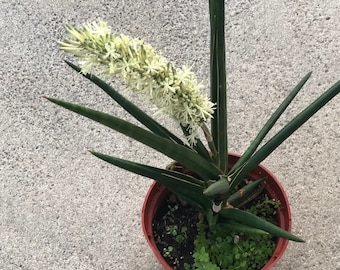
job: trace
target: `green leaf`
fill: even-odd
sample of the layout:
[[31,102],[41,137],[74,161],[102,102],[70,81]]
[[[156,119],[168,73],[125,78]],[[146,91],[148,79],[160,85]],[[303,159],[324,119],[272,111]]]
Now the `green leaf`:
[[204,212],[211,207],[211,202],[208,198],[203,195],[203,182],[191,176],[178,172],[166,170],[122,159],[102,154],[97,152],[91,151],[92,154],[101,159],[109,163],[129,171],[137,174],[143,176],[153,179],[160,183],[164,185],[170,190],[177,195],[195,207],[200,211]]
[[78,105],[53,98],[46,98],[50,101],[58,105],[75,112],[86,117],[113,129],[160,152],[177,161],[202,177],[206,182],[210,179],[217,179],[220,172],[215,166],[207,161],[197,153],[186,147],[175,143],[158,135],[151,132],[126,121],[110,115]]
[[250,194],[256,189],[258,188],[258,187],[262,182],[265,178],[263,178],[258,180],[250,182],[250,183],[240,189],[236,192],[231,195],[228,199],[228,203],[233,206],[238,206],[239,203]]
[[65,61],[68,65],[76,71],[79,72],[86,78],[98,86],[104,91],[124,109],[146,127],[153,132],[165,138],[175,141],[176,143],[184,145],[181,139],[180,139],[165,128],[139,108],[117,92],[117,91],[110,86],[104,81],[100,79],[94,75],[81,73],[81,69],[81,68],[66,60]]
[[223,195],[229,192],[229,182],[226,178],[222,177],[219,180],[213,183],[203,191],[204,195],[208,196]]
[[240,158],[234,165],[232,169],[230,170],[229,174],[233,173],[238,169],[245,163],[246,163],[256,150],[265,137],[277,121],[279,118],[296,96],[310,77],[312,73],[310,71],[299,83],[292,91],[284,100],[278,108],[272,115],[260,131],[253,142],[251,144],[245,152]]
[[240,223],[232,221],[229,219],[219,219],[220,224],[229,229],[227,230],[233,231],[240,232],[248,234],[268,234],[268,232],[252,227],[240,224]]
[[210,61],[211,79],[211,98],[212,102],[216,103],[216,108],[211,121],[211,133],[218,153],[217,160],[217,164],[222,171],[226,174],[228,161],[228,157],[227,152],[228,152],[227,137],[227,107],[226,84],[226,75],[225,52],[225,32],[224,34],[225,18],[224,11],[225,7],[224,0],[209,0],[211,35],[211,46],[210,50],[211,52]]
[[331,87],[305,109],[301,112],[294,118],[283,128],[274,136],[252,156],[245,165],[236,176],[233,180],[231,187],[231,191],[253,168],[254,168],[264,160],[268,156],[283,142],[300,127],[310,118],[331,100],[340,93],[340,81],[339,81]]
[[262,230],[267,232],[275,236],[279,237],[298,242],[304,242],[302,239],[296,236],[265,220],[257,216],[247,212],[241,210],[236,208],[225,208],[221,210],[220,215],[225,218],[238,222],[244,225]]

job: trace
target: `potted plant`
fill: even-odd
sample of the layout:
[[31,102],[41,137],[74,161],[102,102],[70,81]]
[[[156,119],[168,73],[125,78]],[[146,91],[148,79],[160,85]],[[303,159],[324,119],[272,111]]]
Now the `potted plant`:
[[[305,122],[340,92],[340,80],[307,107],[261,147],[261,142],[312,74],[307,74],[284,100],[260,131],[247,150],[240,156],[228,155],[227,125],[225,47],[224,24],[224,0],[209,0],[211,34],[211,63],[210,98],[200,93],[200,85],[189,67],[177,68],[151,46],[142,40],[112,33],[106,22],[100,21],[77,28],[65,26],[70,38],[58,43],[62,50],[79,58],[80,67],[66,60],[69,66],[97,85],[145,127],[143,128],[108,114],[54,98],[46,98],[51,102],[98,122],[154,149],[177,162],[166,168],[158,168],[91,151],[93,155],[116,166],[143,176],[153,179],[163,186],[153,185],[147,197],[154,193],[159,194],[160,202],[167,202],[167,196],[175,205],[189,207],[195,214],[197,223],[194,239],[193,263],[183,265],[183,269],[249,269],[245,262],[250,257],[249,252],[245,252],[245,246],[258,245],[252,250],[268,250],[269,241],[274,241],[274,247],[285,249],[288,240],[303,242],[300,238],[290,233],[291,220],[289,206],[286,196],[275,179],[260,163]],[[161,112],[177,121],[184,135],[184,139],[175,135],[91,72],[96,72],[107,77],[118,76],[132,90],[148,98]],[[171,224],[166,233],[179,241],[187,236],[187,230]],[[258,206],[271,210],[274,217],[277,208],[278,226],[261,214],[265,210],[256,210]],[[266,265],[254,265],[255,269],[269,269],[281,255],[275,253],[273,248],[273,255]],[[162,253],[163,257],[171,256],[173,250],[169,247],[165,250],[158,251],[154,248],[155,253]],[[233,247],[220,256],[214,255],[213,251],[220,252],[230,246]],[[145,233],[151,245],[153,235],[144,228]],[[159,207],[156,205],[150,217],[154,218]],[[200,140],[200,132],[205,137],[205,143]],[[146,200],[143,213],[149,208]],[[169,207],[168,215],[175,214]],[[232,263],[238,261],[236,266],[229,264],[228,260]],[[169,270],[174,266],[164,264]],[[225,241],[220,246],[219,241]],[[280,213],[280,206],[284,211]],[[174,194],[175,198],[170,198]]]

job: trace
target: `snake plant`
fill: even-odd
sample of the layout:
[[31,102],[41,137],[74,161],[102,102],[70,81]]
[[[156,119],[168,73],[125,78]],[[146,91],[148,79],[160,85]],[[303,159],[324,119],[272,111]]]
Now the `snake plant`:
[[[66,26],[69,38],[59,43],[61,49],[79,59],[79,66],[65,60],[70,67],[103,90],[122,107],[141,123],[143,128],[127,121],[102,112],[54,98],[46,97],[49,101],[100,123],[150,147],[171,158],[195,173],[194,176],[173,170],[154,167],[91,151],[95,156],[118,167],[155,180],[166,186],[173,192],[196,208],[210,225],[227,220],[237,222],[241,228],[251,228],[263,230],[276,236],[299,242],[304,242],[300,238],[254,215],[238,209],[234,202],[242,200],[242,193],[238,192],[239,185],[249,172],[259,164],[293,133],[320,109],[340,92],[340,80],[302,111],[260,148],[261,143],[267,134],[310,77],[310,72],[298,83],[269,119],[245,152],[232,168],[228,170],[227,106],[225,47],[225,28],[224,0],[209,0],[211,34],[210,83],[210,98],[200,93],[201,85],[189,67],[177,68],[145,41],[120,34],[112,33],[110,27],[102,21],[86,24],[79,28]],[[146,97],[158,110],[176,121],[183,132],[183,137],[177,136],[127,99],[103,80],[96,76],[93,72],[106,77],[118,76],[133,91]],[[262,181],[250,182],[244,189],[248,193],[253,192]],[[206,143],[201,141],[200,135],[205,138]]]

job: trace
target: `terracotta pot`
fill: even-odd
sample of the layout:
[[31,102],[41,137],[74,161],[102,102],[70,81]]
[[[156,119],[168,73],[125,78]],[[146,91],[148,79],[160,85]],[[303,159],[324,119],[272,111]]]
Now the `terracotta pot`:
[[[151,186],[146,196],[142,210],[142,225],[143,231],[148,243],[156,257],[166,270],[171,270],[173,269],[164,259],[157,247],[154,239],[152,225],[153,219],[159,207],[165,199],[169,191],[166,187],[156,182],[154,182]],[[248,174],[249,178],[254,180],[265,177],[265,189],[269,196],[269,197],[281,201],[280,207],[277,210],[276,216],[279,227],[290,232],[291,230],[291,213],[287,197],[281,185],[276,178],[271,172],[261,165],[260,165]],[[287,246],[289,241],[282,238],[278,238],[274,252],[272,256],[262,270],[268,270],[272,268],[282,256]],[[230,167],[235,164],[239,157],[239,155],[230,153],[228,161]]]

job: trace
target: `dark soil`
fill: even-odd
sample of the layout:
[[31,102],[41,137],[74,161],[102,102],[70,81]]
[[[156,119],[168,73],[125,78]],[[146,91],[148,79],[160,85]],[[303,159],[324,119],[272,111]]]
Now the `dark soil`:
[[[160,207],[154,219],[153,228],[154,235],[157,246],[164,258],[173,268],[178,270],[183,269],[185,263],[192,265],[194,261],[192,255],[194,251],[194,243],[197,233],[197,229],[196,225],[199,219],[199,214],[196,209],[189,205],[179,201],[175,196],[169,193],[164,204]],[[167,228],[174,228],[171,226],[177,226],[178,235],[184,235],[186,239],[180,243],[176,241],[174,237]],[[164,249],[167,249],[169,246],[174,247],[170,257],[164,257]],[[187,228],[185,234],[181,233],[182,228]]]
[[[197,227],[196,225],[199,220],[199,214],[197,210],[191,206],[179,200],[176,196],[171,193],[170,192],[156,214],[153,223],[153,230],[155,239],[157,246],[164,258],[170,266],[177,270],[183,270],[185,262],[191,266],[194,262],[192,255],[195,249],[194,243],[197,233]],[[264,191],[255,198],[255,199],[245,205],[243,208],[248,208],[265,199],[266,194]],[[177,242],[174,236],[169,229],[174,227],[172,226],[177,226],[177,234],[186,236],[184,242]],[[262,216],[268,219],[275,224],[275,219],[272,217],[266,217]],[[180,233],[183,227],[187,228],[186,234]],[[173,248],[170,254],[166,252],[170,246]]]

